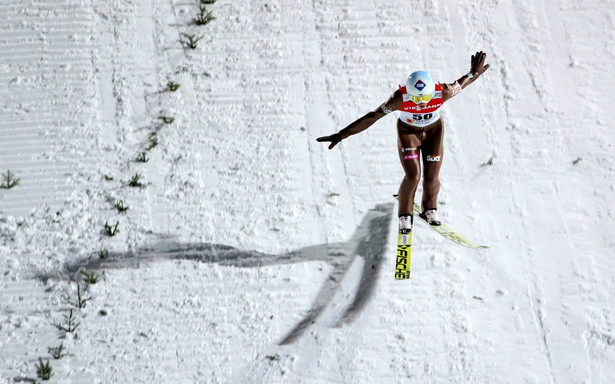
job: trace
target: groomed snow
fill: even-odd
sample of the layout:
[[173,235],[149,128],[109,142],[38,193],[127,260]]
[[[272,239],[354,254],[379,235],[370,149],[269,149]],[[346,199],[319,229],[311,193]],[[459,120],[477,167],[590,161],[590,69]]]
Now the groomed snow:
[[[63,344],[70,355],[50,362],[57,383],[615,383],[615,216],[614,99],[615,9],[605,0],[495,1],[288,1],[219,0],[206,8],[217,18],[205,27],[191,24],[199,12],[197,0],[2,0],[0,12],[0,174],[12,170],[21,181],[14,189],[0,189],[0,383],[35,380],[39,358],[50,359],[48,348]],[[396,151],[395,117],[389,116],[330,151],[314,139],[334,132],[383,103],[412,70],[427,69],[440,81],[451,82],[468,72],[471,54],[485,50],[490,71],[442,108],[447,131],[439,209],[445,222],[474,241],[490,245],[492,249],[475,251],[453,245],[421,223],[415,224],[411,280],[393,280],[396,231],[394,195],[403,175]],[[84,288],[83,272],[101,277],[89,290],[86,308],[76,308],[77,286]],[[79,326],[75,332],[59,331],[71,309]],[[188,34],[202,38],[194,50],[181,47]],[[118,224],[119,234],[109,238],[103,227]],[[144,188],[126,186],[138,174]],[[113,205],[120,201],[130,209],[121,214]],[[181,85],[175,93],[167,90],[169,81]],[[144,151],[149,162],[135,161]]]

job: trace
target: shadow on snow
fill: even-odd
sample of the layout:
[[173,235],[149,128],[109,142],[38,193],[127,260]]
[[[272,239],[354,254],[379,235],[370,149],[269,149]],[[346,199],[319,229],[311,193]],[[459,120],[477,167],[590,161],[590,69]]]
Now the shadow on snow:
[[[122,268],[137,268],[145,263],[168,260],[189,260],[206,263],[217,263],[221,265],[243,268],[260,267],[312,261],[325,261],[333,267],[331,274],[324,282],[311,307],[301,321],[281,340],[279,344],[288,344],[298,339],[319,317],[331,302],[339,290],[343,278],[357,256],[363,258],[363,268],[358,286],[354,288],[354,294],[344,311],[335,321],[337,325],[352,322],[367,303],[373,291],[380,268],[386,251],[390,220],[394,204],[381,204],[368,211],[349,242],[315,245],[280,254],[269,254],[251,250],[242,250],[225,245],[203,243],[185,244],[164,240],[149,246],[125,253],[112,253],[104,260],[87,259],[66,264],[62,276],[77,281],[81,278],[80,271]],[[50,279],[50,275],[40,275],[41,280]]]

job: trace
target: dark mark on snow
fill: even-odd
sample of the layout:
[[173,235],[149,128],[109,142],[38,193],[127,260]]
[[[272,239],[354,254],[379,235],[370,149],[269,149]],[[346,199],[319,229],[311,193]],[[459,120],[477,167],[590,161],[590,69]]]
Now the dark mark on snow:
[[78,281],[81,277],[80,271],[88,271],[124,268],[138,268],[144,264],[168,260],[191,260],[206,263],[217,263],[221,265],[243,268],[250,268],[313,261],[324,261],[333,266],[333,271],[323,284],[312,305],[300,322],[294,326],[279,343],[288,344],[298,339],[320,316],[339,290],[343,278],[357,256],[363,258],[363,267],[359,284],[354,290],[354,295],[344,311],[337,320],[337,325],[352,322],[366,305],[373,291],[386,249],[393,204],[381,204],[368,211],[349,242],[316,245],[281,254],[268,254],[250,250],[241,250],[227,245],[204,243],[179,243],[167,240],[131,252],[119,253],[110,252],[105,259],[89,258],[66,264],[63,271],[41,274],[37,277],[44,281],[51,279],[64,279]]

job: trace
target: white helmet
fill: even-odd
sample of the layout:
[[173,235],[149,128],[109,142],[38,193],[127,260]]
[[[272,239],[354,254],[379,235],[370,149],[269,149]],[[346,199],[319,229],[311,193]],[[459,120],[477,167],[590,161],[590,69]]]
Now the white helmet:
[[406,91],[410,97],[413,102],[417,104],[421,102],[425,102],[426,103],[430,101],[435,91],[435,84],[430,74],[425,71],[416,71],[411,74],[408,78],[406,84]]

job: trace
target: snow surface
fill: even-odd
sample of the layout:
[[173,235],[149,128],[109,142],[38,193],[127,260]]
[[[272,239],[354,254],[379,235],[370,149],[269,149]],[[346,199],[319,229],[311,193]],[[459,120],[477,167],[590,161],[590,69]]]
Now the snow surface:
[[[615,180],[613,151],[615,32],[615,9],[609,0],[350,1],[220,0],[208,7],[217,19],[204,27],[190,24],[198,12],[198,0],[2,0],[0,14],[0,172],[13,171],[22,180],[15,189],[0,189],[0,383],[24,382],[35,377],[39,357],[49,359],[48,348],[63,344],[70,355],[50,362],[57,383],[615,383]],[[393,198],[403,174],[396,154],[395,117],[389,116],[330,151],[314,138],[330,134],[383,103],[410,71],[427,68],[440,81],[452,81],[468,71],[471,53],[486,50],[490,71],[445,106],[446,139],[440,208],[444,220],[471,240],[492,245],[490,250],[473,251],[451,244],[421,223],[415,226],[411,280],[394,281],[395,210]],[[73,310],[79,326],[73,334],[57,330],[76,300],[82,270],[102,277],[89,289],[87,307]],[[202,35],[196,50],[181,48],[182,33]],[[149,146],[154,133],[159,145],[147,152],[148,163],[134,161]],[[135,174],[141,174],[145,189],[125,186]],[[118,222],[119,234],[109,238],[102,229]],[[121,214],[112,205],[120,200],[131,208]],[[169,80],[182,85],[177,92],[165,92]],[[174,117],[173,124],[163,125],[158,116]],[[108,250],[108,259],[100,260],[99,251]]]

